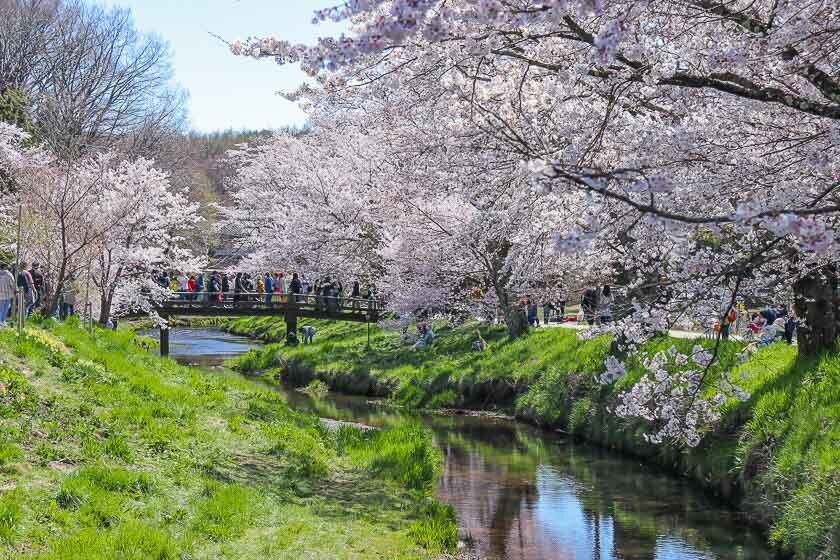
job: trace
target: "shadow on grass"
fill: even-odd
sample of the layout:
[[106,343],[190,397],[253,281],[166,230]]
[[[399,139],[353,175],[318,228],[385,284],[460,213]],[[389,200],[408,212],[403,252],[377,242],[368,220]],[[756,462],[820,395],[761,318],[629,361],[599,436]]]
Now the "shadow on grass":
[[206,468],[204,473],[221,482],[238,484],[256,489],[294,504],[311,508],[317,515],[342,520],[362,520],[398,531],[405,526],[405,522],[416,517],[417,502],[415,497],[410,493],[371,477],[366,471],[357,469],[335,469],[328,478],[321,480],[309,480],[299,475],[281,459],[266,455],[235,455],[231,461]]

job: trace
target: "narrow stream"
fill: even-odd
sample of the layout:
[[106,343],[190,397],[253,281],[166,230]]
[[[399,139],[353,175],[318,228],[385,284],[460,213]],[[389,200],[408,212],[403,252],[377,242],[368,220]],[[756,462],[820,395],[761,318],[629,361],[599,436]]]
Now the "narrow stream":
[[[457,416],[453,417],[423,416],[422,421],[433,431],[446,460],[438,491],[439,498],[457,508],[461,535],[471,541],[483,560],[654,560],[771,559],[761,535],[744,524],[741,517],[684,482],[618,455],[566,440],[553,433],[503,419]],[[178,360],[192,365],[217,366],[225,359],[259,345],[253,341],[214,329],[176,328],[171,335],[171,354]],[[285,394],[291,406],[325,417],[384,427],[400,417],[394,411],[370,404],[363,398],[335,394],[321,400],[271,385]]]

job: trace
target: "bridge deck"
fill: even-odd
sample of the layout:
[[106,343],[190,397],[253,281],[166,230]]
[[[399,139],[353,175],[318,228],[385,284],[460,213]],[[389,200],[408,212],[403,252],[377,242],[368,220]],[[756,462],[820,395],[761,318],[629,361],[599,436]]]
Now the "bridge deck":
[[380,317],[380,305],[374,300],[358,298],[339,298],[307,295],[291,296],[273,296],[268,302],[265,295],[253,294],[225,294],[220,297],[210,297],[205,293],[197,294],[180,294],[156,306],[156,311],[163,317],[199,316],[213,317],[272,316],[286,316],[290,314],[300,318],[325,319],[368,323],[378,321]]

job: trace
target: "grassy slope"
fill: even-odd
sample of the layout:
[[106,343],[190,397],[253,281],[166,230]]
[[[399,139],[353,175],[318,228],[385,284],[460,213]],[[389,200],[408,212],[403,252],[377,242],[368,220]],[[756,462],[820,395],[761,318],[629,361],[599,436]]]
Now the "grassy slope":
[[[779,344],[758,352],[745,365],[737,365],[736,355],[740,348],[736,343],[724,344],[714,376],[729,375],[753,395],[748,403],[726,402],[720,427],[706,435],[700,448],[688,451],[644,444],[641,438],[647,427],[641,422],[620,421],[606,411],[617,395],[638,379],[642,370],[636,362],[622,381],[608,388],[592,383],[609,349],[609,340],[578,341],[575,332],[563,329],[543,329],[517,341],[509,341],[501,328],[481,329],[491,347],[483,355],[470,351],[476,326],[436,329],[439,338],[431,348],[418,352],[409,351],[395,335],[373,329],[371,351],[366,350],[367,328],[353,324],[311,322],[318,328],[315,345],[293,348],[274,344],[239,360],[244,371],[272,370],[286,361],[287,372],[307,370],[337,387],[365,391],[371,377],[397,401],[415,406],[515,404],[518,416],[573,432],[592,441],[638,455],[687,475],[727,496],[743,498],[743,506],[757,520],[771,527],[771,539],[780,546],[797,552],[800,558],[834,558],[840,551],[840,353],[799,360],[794,348]],[[268,342],[281,339],[285,325],[269,319],[245,319],[228,325],[232,331],[259,336]],[[649,355],[673,345],[686,352],[695,342],[662,338],[648,343],[642,352]]]
[[240,380],[211,376],[146,353],[131,333],[97,331],[93,338],[72,325],[32,329],[20,340],[9,330],[0,330],[0,558],[74,559],[277,558],[430,558],[455,542],[454,514],[427,498],[439,473],[441,459],[427,432],[412,423],[366,436],[351,428],[328,433],[314,417],[293,413],[278,394],[258,389]]

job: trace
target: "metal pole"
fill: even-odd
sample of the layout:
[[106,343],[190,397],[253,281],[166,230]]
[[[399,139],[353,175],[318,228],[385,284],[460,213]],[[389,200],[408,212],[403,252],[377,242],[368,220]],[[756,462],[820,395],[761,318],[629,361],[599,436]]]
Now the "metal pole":
[[90,279],[91,275],[90,272],[92,259],[89,259],[87,268],[87,272],[85,298],[85,311],[87,315],[89,324],[87,328],[92,335],[93,329],[92,304],[90,300]]
[[169,327],[160,327],[159,330],[160,335],[159,338],[160,356],[165,357],[169,356],[170,348],[170,331]]
[[25,300],[24,293],[22,289],[17,289],[17,328],[18,336],[22,336],[23,332],[25,316],[25,306],[24,304]]
[[18,206],[17,219],[17,226],[16,249],[16,274],[20,274],[20,258],[21,250],[22,224],[21,226],[22,218],[22,203],[19,202]]
[[[22,227],[22,202],[19,201],[18,205],[17,220],[16,249],[15,280],[16,286],[21,273],[21,249]],[[25,313],[23,303],[24,299],[23,294],[23,290],[17,286],[16,302],[17,306],[17,326],[18,336],[21,336],[23,331],[24,317]]]

